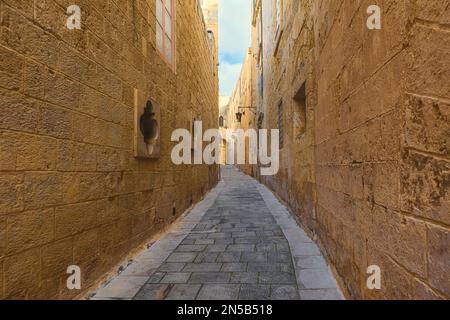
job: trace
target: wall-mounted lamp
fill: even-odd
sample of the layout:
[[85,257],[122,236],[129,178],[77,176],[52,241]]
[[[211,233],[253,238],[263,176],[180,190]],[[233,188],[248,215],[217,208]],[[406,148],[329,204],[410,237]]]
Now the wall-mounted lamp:
[[236,118],[237,122],[241,123],[242,119],[242,116],[246,113],[237,112],[236,114]]

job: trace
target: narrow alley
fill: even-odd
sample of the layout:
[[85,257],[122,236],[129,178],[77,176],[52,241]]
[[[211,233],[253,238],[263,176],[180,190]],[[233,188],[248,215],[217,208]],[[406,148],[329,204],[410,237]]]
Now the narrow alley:
[[210,307],[219,301],[266,300],[261,306],[290,302],[294,311],[309,300],[450,300],[450,0],[76,0],[0,0],[0,300],[126,300],[152,311],[185,300],[209,300]]
[[140,255],[122,272],[97,293],[93,299],[184,300],[256,300],[341,299],[342,295],[319,249],[296,223],[287,210],[273,195],[267,188],[230,166],[222,168],[223,180],[212,192],[178,223],[176,227]]

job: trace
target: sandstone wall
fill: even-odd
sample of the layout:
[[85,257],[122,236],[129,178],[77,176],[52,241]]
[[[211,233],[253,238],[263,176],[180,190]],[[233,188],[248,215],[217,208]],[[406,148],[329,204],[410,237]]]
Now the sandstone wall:
[[[282,19],[283,32],[277,50],[274,27],[276,20],[273,1],[263,0],[264,40],[264,102],[258,106],[265,115],[265,127],[278,128],[278,104],[283,101],[284,147],[281,152],[281,168],[278,176],[262,179],[289,205],[311,232],[317,236],[336,271],[341,277],[349,295],[355,298],[415,298],[450,298],[450,215],[449,96],[450,70],[449,1],[436,0],[346,1],[312,0],[296,1],[284,0]],[[292,119],[297,106],[292,99],[304,82],[306,89],[306,132],[299,139]],[[379,265],[382,271],[382,290],[369,291],[366,286],[368,265]],[[368,6],[378,4],[382,10],[382,29],[370,31],[366,26]]]
[[[0,0],[0,299],[24,298],[33,299],[73,298],[81,292],[66,290],[66,270],[69,265],[81,266],[83,292],[130,253],[172,222],[216,184],[218,175],[217,166],[174,166],[170,159],[172,131],[177,128],[190,128],[193,119],[202,119],[204,128],[217,127],[218,84],[215,51],[209,41],[197,1],[176,0],[176,72],[172,71],[156,51],[155,26],[155,1],[109,0],[81,0],[76,2],[82,9],[82,30],[66,29],[66,9],[73,2],[64,0]],[[161,104],[161,158],[154,160],[138,160],[133,157],[133,103],[135,89],[147,94]]]

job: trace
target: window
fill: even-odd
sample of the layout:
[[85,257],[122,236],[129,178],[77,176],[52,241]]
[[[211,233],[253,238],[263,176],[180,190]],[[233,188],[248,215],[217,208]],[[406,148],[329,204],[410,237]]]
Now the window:
[[173,67],[174,65],[174,22],[173,20],[174,16],[174,5],[175,5],[173,0],[156,0],[156,40],[157,48],[166,62]]
[[284,118],[283,103],[281,100],[278,106],[278,120],[279,138],[279,148],[282,149],[284,148]]
[[294,103],[293,126],[293,131],[294,139],[299,139],[303,138],[306,132],[306,87],[304,83],[294,96]]
[[225,117],[221,116],[219,118],[219,125],[220,127],[224,127],[224,118]]

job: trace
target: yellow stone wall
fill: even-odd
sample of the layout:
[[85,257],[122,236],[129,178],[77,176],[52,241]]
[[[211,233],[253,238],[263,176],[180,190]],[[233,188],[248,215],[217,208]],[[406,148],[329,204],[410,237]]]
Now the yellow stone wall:
[[[249,48],[245,57],[240,75],[228,105],[228,112],[227,119],[230,130],[243,130],[254,129],[256,122],[256,103],[254,99],[255,95],[254,90],[254,86],[255,82],[253,76],[255,69],[255,60],[252,48]],[[247,137],[245,143],[246,164],[239,164],[239,169],[249,175],[254,176],[257,168],[249,163],[249,141]],[[241,121],[239,122],[236,116],[238,112],[242,114]],[[235,158],[238,156],[235,153]],[[235,164],[236,164],[237,159],[235,159]]]
[[[82,30],[68,30],[65,26],[67,18],[66,9],[73,2],[64,0],[0,0],[0,298],[8,299],[19,298],[36,299],[73,298],[82,294],[133,251],[170,224],[217,183],[218,166],[174,166],[170,158],[171,150],[175,143],[170,142],[171,132],[177,128],[189,128],[193,119],[202,119],[204,129],[217,127],[218,93],[217,56],[207,37],[201,10],[197,1],[176,0],[176,69],[174,73],[155,50],[155,1],[110,0],[106,1],[88,0],[77,1],[82,11]],[[133,158],[133,98],[136,89],[150,96],[161,105],[161,158],[154,160],[141,160]],[[66,286],[66,270],[69,265],[79,265],[82,271],[82,291],[67,291]]]
[[[278,105],[283,102],[284,147],[281,151],[281,165],[279,175],[262,178],[290,207],[313,236],[317,237],[349,296],[356,298],[416,298],[450,298],[450,279],[448,275],[450,256],[450,154],[449,88],[450,42],[448,26],[450,11],[449,1],[402,1],[372,1],[282,0],[281,31],[278,39],[276,29],[276,1],[262,0],[263,36],[263,52],[254,47],[256,56],[262,54],[264,90],[262,96],[257,95],[258,110],[264,114],[263,128],[278,128]],[[299,108],[293,98],[304,83],[306,90],[306,132],[300,136],[294,120]],[[370,291],[366,286],[367,268],[371,265],[379,265],[382,271],[382,289]],[[374,3],[382,8],[382,30],[367,29],[367,8]]]

